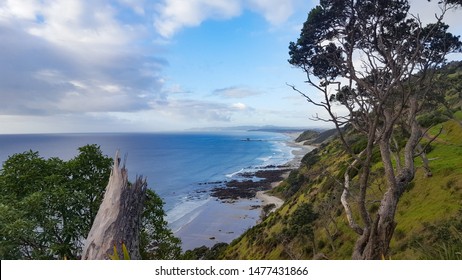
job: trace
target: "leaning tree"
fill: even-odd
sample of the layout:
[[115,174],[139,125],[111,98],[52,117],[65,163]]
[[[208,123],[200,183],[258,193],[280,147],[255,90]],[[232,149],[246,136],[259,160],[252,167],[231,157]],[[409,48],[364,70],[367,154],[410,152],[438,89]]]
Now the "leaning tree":
[[[307,83],[322,94],[320,102],[312,94],[308,94],[293,86],[292,88],[303,95],[311,103],[324,109],[328,114],[327,118],[315,117],[319,120],[332,122],[339,131],[340,138],[351,157],[344,175],[342,202],[350,226],[358,235],[353,254],[353,259],[379,259],[387,256],[390,242],[396,225],[394,218],[398,202],[406,187],[413,179],[415,174],[414,157],[423,154],[424,147],[419,146],[424,134],[415,117],[427,101],[434,100],[432,84],[436,77],[435,70],[443,64],[447,54],[461,49],[459,38],[447,32],[448,26],[442,21],[446,12],[454,6],[448,3],[440,3],[441,10],[432,23],[424,25],[418,15],[409,14],[410,4],[403,0],[321,0],[319,5],[311,10],[296,42],[291,42],[289,48],[289,63],[300,68],[306,73]],[[385,189],[377,212],[370,212],[367,206],[368,191],[371,186],[371,172],[374,150],[378,147],[384,169]],[[347,124],[367,139],[364,149],[358,153],[352,149],[343,129]],[[352,176],[358,172],[356,206],[352,206]],[[401,145],[395,145],[398,134]],[[351,209],[358,209],[358,215]]]

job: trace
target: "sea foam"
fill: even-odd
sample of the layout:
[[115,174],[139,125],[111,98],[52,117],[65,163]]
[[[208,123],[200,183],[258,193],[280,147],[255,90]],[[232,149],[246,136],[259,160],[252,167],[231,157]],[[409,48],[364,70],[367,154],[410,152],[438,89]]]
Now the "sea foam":
[[179,203],[169,211],[166,214],[166,219],[170,227],[174,233],[178,231],[185,225],[189,223],[195,219],[199,215],[201,211],[201,207],[208,203],[212,198],[208,197],[207,199],[197,200],[184,200],[180,203]]

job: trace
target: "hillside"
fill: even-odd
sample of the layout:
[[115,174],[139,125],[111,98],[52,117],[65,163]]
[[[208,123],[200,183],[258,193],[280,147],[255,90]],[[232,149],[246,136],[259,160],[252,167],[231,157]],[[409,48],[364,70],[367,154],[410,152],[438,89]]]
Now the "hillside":
[[[451,63],[443,72],[447,74],[440,88],[446,91],[443,104],[424,110],[419,118],[421,126],[428,129],[423,144],[441,131],[440,136],[426,148],[427,157],[431,171],[431,177],[424,171],[422,157],[416,157],[417,174],[399,201],[396,217],[397,225],[390,246],[390,259],[462,259],[462,93],[462,63]],[[271,192],[285,200],[284,205],[256,226],[250,229],[226,248],[221,257],[225,259],[350,259],[357,236],[349,227],[340,199],[343,188],[342,181],[348,158],[339,139],[334,139],[321,145],[303,158],[301,167],[291,173],[287,179]],[[378,211],[380,199],[383,195],[384,169],[380,160],[380,154],[376,148],[370,190],[366,198],[370,212]],[[347,131],[347,141],[359,150],[364,144],[364,138]],[[358,215],[356,210],[353,205],[353,214]]]

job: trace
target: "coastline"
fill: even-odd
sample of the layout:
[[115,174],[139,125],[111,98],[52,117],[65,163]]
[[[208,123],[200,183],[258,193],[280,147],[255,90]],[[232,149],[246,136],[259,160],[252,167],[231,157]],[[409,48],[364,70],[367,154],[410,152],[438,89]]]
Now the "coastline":
[[265,167],[254,174],[246,174],[242,177],[259,175],[258,178],[265,178],[259,181],[249,181],[238,182],[234,180],[227,182],[225,186],[221,185],[211,190],[211,198],[203,205],[195,210],[195,218],[177,230],[174,234],[181,239],[183,243],[182,247],[184,251],[203,246],[212,247],[216,244],[221,243],[229,243],[241,235],[247,230],[260,222],[262,212],[265,205],[274,204],[276,207],[271,210],[274,211],[283,205],[284,201],[277,197],[266,193],[271,189],[279,185],[285,179],[289,176],[291,170],[298,168],[304,155],[316,147],[305,146],[301,143],[297,143],[293,140],[302,133],[283,133],[290,138],[283,143],[292,149],[293,159],[280,166]]
[[[284,133],[292,139],[286,142],[287,145],[294,148],[298,148],[295,150],[291,150],[294,157],[291,161],[287,162],[285,165],[289,166],[289,169],[292,170],[296,169],[300,167],[302,158],[311,151],[317,147],[307,145],[303,145],[303,142],[298,143],[294,140],[302,133]],[[276,206],[269,212],[274,212],[284,204],[284,200],[276,196],[269,194],[268,191],[258,191],[256,197],[257,199],[261,200],[262,207],[269,204],[273,204]],[[277,182],[273,182],[271,185],[271,189],[276,187],[283,182],[282,180]],[[288,178],[290,171],[288,171],[282,175],[284,180]]]

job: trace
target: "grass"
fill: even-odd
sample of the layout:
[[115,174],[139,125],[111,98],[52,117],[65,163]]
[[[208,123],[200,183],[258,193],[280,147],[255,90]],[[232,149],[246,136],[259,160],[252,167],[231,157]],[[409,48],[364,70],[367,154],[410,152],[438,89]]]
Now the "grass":
[[[435,135],[442,126],[444,130],[435,142],[431,144],[432,149],[428,156],[433,176],[426,178],[420,158],[416,158],[417,171],[412,185],[403,195],[398,205],[396,217],[397,226],[390,247],[392,259],[419,259],[429,257],[411,245],[416,237],[431,234],[427,225],[438,223],[443,220],[449,220],[457,215],[462,203],[462,127],[459,121],[451,120],[429,129],[429,135]],[[289,219],[300,204],[308,202],[316,206],[335,191],[330,178],[337,176],[347,157],[340,153],[341,149],[334,140],[326,147],[329,151],[320,154],[320,161],[309,169],[300,169],[299,172],[308,178],[310,183],[303,185],[295,195],[288,199],[284,205],[264,222],[258,230],[250,231],[228,249],[229,256],[236,256],[240,259],[277,259],[290,258],[286,250],[292,250],[303,258],[311,258],[310,244],[304,244],[302,238],[297,237],[282,244],[280,239]],[[325,229],[325,221],[320,218],[316,221],[315,236],[319,251],[331,259],[350,259],[358,235],[350,229],[341,206],[337,205],[331,214],[335,221],[337,233],[331,241]],[[372,169],[377,177],[372,182],[368,196],[368,200],[380,200],[385,190],[383,181],[381,177],[383,166],[379,161]],[[442,256],[448,257],[452,252],[450,247],[446,248],[441,247]],[[352,208],[357,218],[357,206],[352,202]],[[333,232],[333,226],[328,228]],[[331,248],[332,241],[335,249]],[[432,247],[428,243],[423,245]],[[340,214],[337,209],[342,209]]]
[[458,110],[460,111],[455,112],[453,116],[455,117],[453,118],[459,121],[462,121],[462,110]]
[[[395,258],[411,258],[416,259],[420,257],[419,254],[403,247],[422,232],[424,224],[429,224],[436,223],[455,216],[460,208],[460,204],[462,199],[462,128],[456,121],[449,121],[443,124],[443,132],[434,144],[434,148],[428,155],[433,176],[429,178],[425,177],[423,172],[420,168],[416,173],[414,181],[414,188],[403,194],[398,207],[398,211],[396,217],[397,226],[396,231],[403,233],[406,236],[400,239],[395,235],[392,241],[391,248],[395,253]],[[434,127],[430,132],[437,133],[440,128]]]

